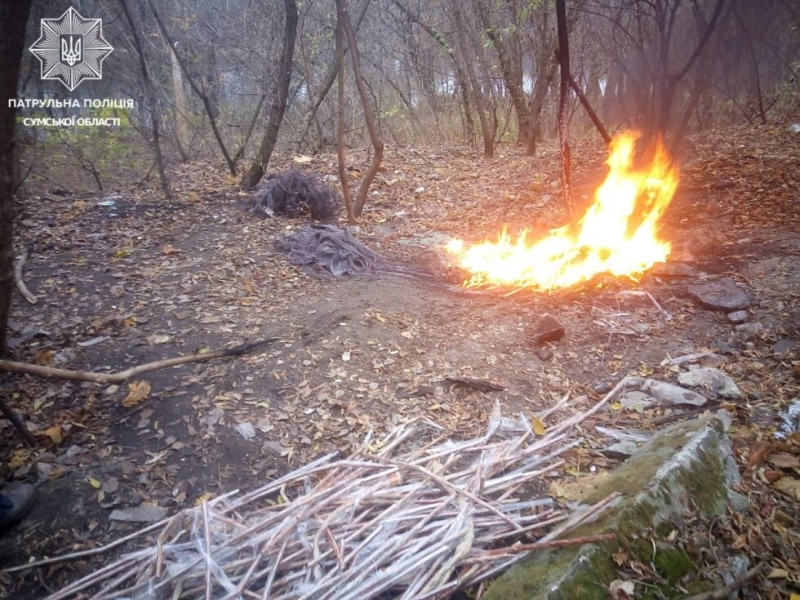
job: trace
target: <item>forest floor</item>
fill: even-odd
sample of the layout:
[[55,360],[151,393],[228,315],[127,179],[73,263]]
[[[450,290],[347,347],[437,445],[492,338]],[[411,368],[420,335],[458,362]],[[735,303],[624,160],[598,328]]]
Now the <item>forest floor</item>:
[[[471,240],[495,237],[505,223],[513,232],[529,226],[535,236],[563,223],[557,155],[550,149],[534,159],[505,146],[488,162],[461,148],[389,148],[360,223],[353,231],[359,240],[395,262],[430,269],[437,275],[429,280],[390,276],[317,280],[289,264],[274,244],[304,221],[251,216],[232,179],[215,164],[176,166],[172,177],[175,200],[166,203],[154,187],[66,197],[51,193],[24,200],[17,221],[18,248],[36,242],[24,279],[40,302],[32,306],[17,295],[12,312],[13,359],[69,369],[109,372],[160,359],[274,337],[279,339],[262,352],[151,372],[127,384],[102,386],[3,374],[0,391],[37,437],[38,447],[28,449],[9,423],[0,419],[0,461],[17,480],[42,481],[36,506],[24,523],[0,539],[0,566],[93,548],[140,528],[139,524],[108,520],[111,510],[154,505],[173,512],[224,491],[252,489],[326,451],[355,448],[371,428],[377,435],[422,414],[464,438],[482,433],[497,402],[508,415],[546,410],[570,391],[571,399],[552,421],[591,405],[605,385],[633,373],[674,381],[676,368],[663,364],[670,357],[712,350],[725,354],[724,369],[745,393],[745,400],[723,405],[735,415],[731,435],[751,509],[706,523],[698,519],[677,539],[701,568],[692,575],[720,587],[733,571],[728,559],[735,553],[767,567],[743,588],[741,598],[783,599],[800,592],[800,442],[774,439],[781,413],[800,393],[800,136],[781,128],[739,128],[697,136],[682,166],[680,188],[664,219],[662,235],[673,243],[672,260],[708,274],[727,274],[752,296],[749,336],[738,335],[725,314],[699,308],[686,291],[697,278],[653,271],[638,281],[609,277],[553,294],[462,290],[458,271],[444,267],[438,247],[452,235]],[[609,444],[594,426],[651,430],[701,413],[660,407],[630,413],[616,406],[584,424],[585,443],[567,458],[571,466],[557,477],[575,478],[619,464],[601,451]],[[110,559],[102,555],[21,574],[0,574],[0,595],[36,598]],[[584,203],[604,175],[605,148],[585,140],[572,148],[577,195]],[[566,337],[543,350],[530,342],[530,326],[543,312],[552,314],[566,327]],[[280,155],[271,168],[301,168],[324,176],[336,174],[335,156],[317,156],[302,164]],[[440,383],[453,374],[501,383],[504,391],[485,393]],[[622,562],[621,575],[647,585],[660,577],[646,565]],[[670,320],[645,296],[619,294],[629,290],[647,290],[671,316]]]

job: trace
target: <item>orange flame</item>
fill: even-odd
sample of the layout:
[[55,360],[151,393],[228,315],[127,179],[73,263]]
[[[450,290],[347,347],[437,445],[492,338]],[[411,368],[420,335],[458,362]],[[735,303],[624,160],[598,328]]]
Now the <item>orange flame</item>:
[[554,230],[536,242],[527,242],[527,228],[513,241],[504,228],[496,242],[485,241],[468,247],[461,239],[451,240],[446,250],[456,258],[460,267],[472,274],[463,284],[469,287],[492,285],[549,290],[571,286],[603,273],[636,278],[655,263],[666,259],[670,251],[670,244],[657,238],[658,221],[668,206],[678,185],[677,169],[659,143],[649,167],[638,171],[633,168],[633,155],[637,132],[626,132],[614,139],[608,161],[609,172],[604,183],[596,190],[594,202],[575,226],[569,225]]

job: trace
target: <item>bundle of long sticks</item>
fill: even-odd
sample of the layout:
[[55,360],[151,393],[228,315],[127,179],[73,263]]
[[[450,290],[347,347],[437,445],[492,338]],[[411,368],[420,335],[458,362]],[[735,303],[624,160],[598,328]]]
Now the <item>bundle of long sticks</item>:
[[[567,532],[613,502],[614,495],[595,505],[572,510],[560,507],[550,498],[531,493],[564,465],[561,455],[580,443],[574,426],[599,409],[625,385],[624,379],[605,398],[588,410],[570,417],[540,437],[530,429],[505,436],[496,418],[484,436],[462,442],[449,441],[437,425],[422,420],[398,427],[380,442],[368,438],[361,449],[345,459],[330,453],[249,493],[232,492],[182,512],[102,548],[15,567],[12,571],[32,569],[63,560],[106,552],[125,543],[148,543],[51,595],[50,600],[73,599],[152,598],[313,600],[424,599],[447,598],[457,589],[473,585],[507,568],[524,554],[551,547],[612,539],[612,534],[569,539]],[[419,443],[419,431],[435,432],[426,444]]]

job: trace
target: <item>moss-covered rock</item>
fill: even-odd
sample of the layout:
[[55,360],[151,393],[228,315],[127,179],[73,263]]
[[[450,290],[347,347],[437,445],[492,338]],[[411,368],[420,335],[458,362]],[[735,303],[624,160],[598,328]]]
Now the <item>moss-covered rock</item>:
[[616,542],[532,553],[492,583],[484,596],[485,600],[585,600],[608,598],[608,585],[618,576],[614,555],[624,552],[630,559],[652,565],[666,583],[659,591],[660,597],[672,597],[669,588],[692,571],[693,563],[684,550],[665,541],[673,528],[680,527],[690,511],[716,516],[724,512],[730,498],[730,486],[739,478],[728,441],[717,419],[703,419],[666,428],[610,475],[583,482],[579,495],[583,503],[590,506],[617,491],[621,496],[612,507],[564,536],[573,537],[609,532],[617,533]]

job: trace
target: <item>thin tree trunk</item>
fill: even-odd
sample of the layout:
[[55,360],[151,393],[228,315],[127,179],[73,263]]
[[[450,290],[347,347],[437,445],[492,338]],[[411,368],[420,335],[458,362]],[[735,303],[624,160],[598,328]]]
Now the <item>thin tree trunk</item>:
[[606,144],[611,144],[611,137],[595,112],[588,99],[570,73],[569,78],[569,82],[570,86],[576,94],[587,113]]
[[464,118],[466,122],[466,130],[465,137],[470,145],[474,137],[474,122],[471,111],[469,97],[469,86],[466,75],[458,60],[452,48],[444,37],[442,33],[425,23],[415,14],[397,0],[392,0],[393,4],[401,10],[406,17],[421,27],[437,42],[450,58],[453,64],[456,75],[457,84],[462,98],[462,102],[464,109]]
[[155,158],[161,186],[165,199],[171,199],[169,183],[166,175],[165,166],[160,143],[159,117],[155,94],[153,92],[152,83],[150,79],[143,47],[140,42],[138,33],[126,0],[119,0],[122,9],[129,27],[135,49],[139,60],[139,64],[142,75],[145,99],[150,111]]
[[484,158],[492,158],[494,135],[487,118],[482,90],[475,71],[473,57],[469,51],[469,46],[466,41],[466,30],[458,0],[452,0],[451,4],[455,19],[458,41],[464,63],[464,69],[467,75],[467,79],[463,84],[468,84],[472,99],[478,113],[484,145]]
[[16,132],[16,106],[9,106],[9,100],[16,97],[18,88],[20,65],[25,39],[26,26],[32,0],[16,0],[12,2],[0,2],[0,87],[4,95],[0,98],[0,357],[8,355],[6,339],[12,294],[14,286],[13,226],[15,214],[14,188]]
[[266,130],[258,153],[248,172],[242,177],[241,186],[245,189],[252,189],[261,179],[269,162],[274,149],[287,105],[293,67],[293,59],[297,28],[299,19],[296,0],[284,0],[285,8],[285,24],[284,43],[281,56],[279,76]]
[[[339,68],[338,59],[329,66],[314,102],[308,115],[305,121],[298,145],[302,146],[308,133],[310,126],[316,117],[319,108],[329,92],[336,79]],[[371,0],[364,0],[361,8],[357,14],[354,27],[357,33]],[[345,55],[349,49],[345,39],[344,51]]]
[[354,32],[347,13],[346,0],[337,0],[337,10],[342,20],[343,29],[349,46],[354,79],[362,102],[367,127],[374,152],[370,166],[360,185],[358,195],[354,207],[354,214],[356,218],[360,218],[366,202],[368,192],[382,161],[384,145],[380,137],[374,112],[371,106],[369,93],[362,75],[359,52],[356,41]]
[[171,64],[173,92],[175,107],[175,120],[178,149],[184,162],[188,162],[190,158],[190,126],[187,116],[186,101],[183,86],[183,79],[181,69],[175,52],[170,47],[169,52]]
[[229,153],[220,133],[213,111],[209,97],[197,83],[191,75],[185,62],[181,56],[177,51],[175,44],[171,39],[163,23],[159,14],[154,7],[152,0],[146,0],[154,15],[159,29],[178,60],[179,64],[191,87],[194,92],[202,101],[207,115],[209,119],[212,131],[222,153],[231,174],[236,176],[236,165]]
[[558,56],[560,68],[560,93],[558,119],[561,154],[561,174],[564,204],[571,218],[575,216],[572,199],[571,170],[571,162],[568,127],[569,113],[569,88],[570,68],[566,11],[565,0],[556,0],[556,8],[558,39]]
[[659,110],[656,121],[657,133],[665,137],[671,120],[673,103],[678,84],[697,61],[711,37],[722,14],[726,0],[718,0],[707,26],[694,50],[681,69],[673,74],[669,74],[668,65],[669,39],[662,41],[662,53],[664,57],[662,61],[662,88],[659,100]]
[[476,4],[481,23],[497,52],[505,84],[511,97],[513,106],[517,116],[518,130],[518,142],[527,145],[527,137],[530,133],[530,115],[529,108],[523,87],[521,74],[517,70],[513,60],[504,41],[498,36],[491,22],[487,0],[477,0]]
[[344,49],[345,37],[341,4],[345,0],[336,0],[337,17],[336,28],[336,56],[338,71],[337,82],[337,109],[338,113],[337,124],[337,146],[338,170],[349,223],[354,225],[356,221],[350,188],[347,176],[345,141],[345,82]]

